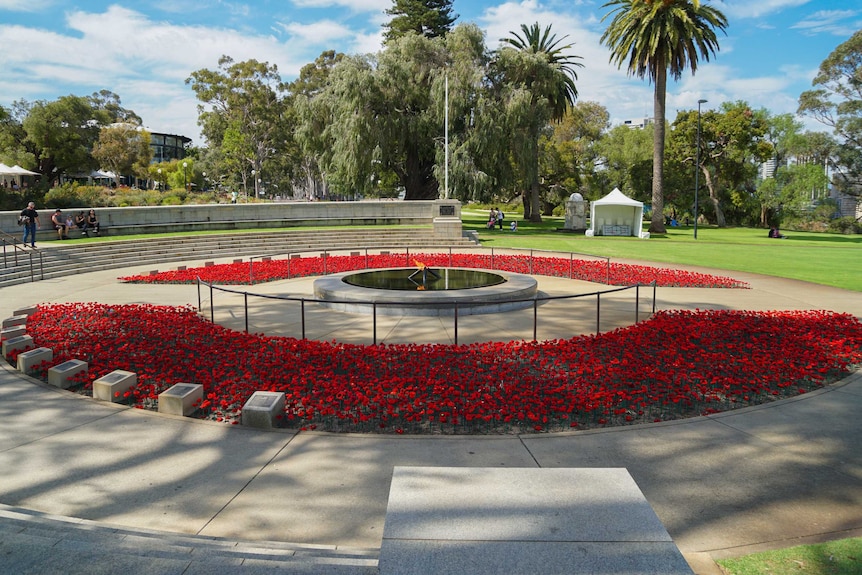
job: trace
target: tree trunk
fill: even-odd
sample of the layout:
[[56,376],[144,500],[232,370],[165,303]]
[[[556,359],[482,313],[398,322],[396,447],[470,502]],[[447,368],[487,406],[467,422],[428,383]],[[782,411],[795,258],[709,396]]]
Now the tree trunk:
[[531,203],[530,196],[529,192],[526,191],[521,194],[522,203],[523,207],[524,219],[525,221],[529,221],[531,216]]
[[652,204],[651,221],[649,229],[650,234],[666,234],[663,211],[664,207],[663,188],[663,169],[665,138],[665,110],[667,69],[665,63],[661,62],[657,66],[657,71],[655,79],[654,102],[654,144],[652,190]]
[[439,191],[439,184],[433,176],[433,164],[423,162],[416,148],[412,147],[407,150],[405,172],[401,178],[401,182],[405,189],[405,200],[434,200],[438,199]]
[[530,204],[530,215],[528,221],[540,223],[542,222],[540,197],[539,190],[539,148],[538,144],[539,138],[538,128],[532,138],[531,161],[531,170],[532,174],[529,192]]
[[716,225],[721,228],[726,227],[726,219],[721,208],[715,183],[711,173],[707,169],[703,169],[704,177],[706,185],[709,191],[709,196],[716,218]]

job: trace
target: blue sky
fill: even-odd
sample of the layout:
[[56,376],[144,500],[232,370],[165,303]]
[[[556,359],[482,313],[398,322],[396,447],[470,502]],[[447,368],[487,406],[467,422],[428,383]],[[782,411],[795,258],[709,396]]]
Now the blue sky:
[[[119,94],[124,106],[138,113],[149,130],[187,135],[200,145],[195,96],[185,81],[195,69],[214,68],[223,53],[238,61],[252,58],[276,64],[285,81],[293,79],[301,67],[329,48],[350,53],[376,52],[380,48],[382,27],[392,0],[154,0],[120,1],[0,0],[0,105],[8,106],[17,99],[50,101],[69,94],[85,96],[105,88]],[[699,98],[707,99],[706,110],[725,101],[743,100],[776,113],[795,113],[799,93],[810,88],[820,62],[862,25],[861,0],[726,0],[711,2],[729,18],[728,35],[719,37],[721,50],[710,63],[701,62],[695,76],[688,73],[668,86],[667,115],[672,121],[677,110],[694,109]],[[529,0],[502,2],[493,0],[455,0],[453,5],[460,22],[475,22],[485,31],[488,48],[497,48],[500,39],[524,24],[552,25],[557,37],[566,36],[585,67],[578,70],[580,99],[599,102],[610,111],[612,124],[652,115],[652,87],[647,81],[631,78],[608,63],[609,51],[598,42],[606,26],[604,0]],[[806,127],[817,129],[819,125],[806,121]]]

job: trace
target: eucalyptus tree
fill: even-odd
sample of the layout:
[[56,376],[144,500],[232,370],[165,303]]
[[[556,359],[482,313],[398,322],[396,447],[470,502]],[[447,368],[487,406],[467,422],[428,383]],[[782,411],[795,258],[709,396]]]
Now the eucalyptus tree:
[[631,198],[648,201],[649,177],[652,167],[653,134],[654,126],[649,124],[642,128],[632,128],[626,125],[618,125],[603,135],[597,146],[599,174],[598,182],[601,187],[593,192],[598,196],[604,195],[616,187]]
[[551,215],[553,208],[565,201],[572,192],[582,192],[585,196],[589,196],[589,185],[595,179],[597,164],[599,160],[599,143],[610,125],[608,110],[603,106],[595,102],[585,102],[581,101],[569,108],[560,122],[553,125],[553,130],[550,135],[542,137],[540,141],[540,177],[544,182],[541,195],[543,207],[543,215]]
[[837,141],[833,163],[833,179],[840,191],[850,196],[862,198],[862,29],[838,46],[820,65],[819,70],[812,83],[816,88],[805,92],[799,98],[799,112],[814,118],[831,129]]
[[105,168],[114,173],[116,178],[125,175],[133,175],[137,177],[149,178],[148,167],[152,158],[151,137],[148,131],[141,129],[139,125],[128,123],[117,123],[110,126],[102,127],[92,151],[93,156],[101,168]]
[[393,0],[393,6],[385,11],[387,15],[393,16],[392,20],[385,25],[385,38],[387,42],[407,34],[412,33],[432,38],[446,35],[451,29],[458,15],[452,13],[452,0]]
[[511,36],[500,39],[502,46],[497,52],[494,63],[498,76],[502,81],[501,92],[506,120],[513,131],[511,154],[520,174],[524,191],[524,218],[531,221],[541,221],[541,209],[539,189],[539,140],[550,121],[558,121],[563,118],[568,107],[574,104],[578,94],[575,82],[577,78],[575,68],[584,66],[578,61],[579,56],[567,53],[574,44],[563,44],[567,36],[558,39],[549,25],[542,30],[538,22],[530,26],[521,25],[521,34],[510,32]]
[[[709,110],[701,115],[700,162],[700,179],[707,193],[700,204],[711,210],[714,222],[721,228],[728,224],[726,210],[745,203],[756,190],[757,171],[760,164],[772,157],[774,148],[767,138],[768,128],[767,112],[763,110],[752,110],[745,101],[724,102],[719,110]],[[669,156],[683,165],[693,166],[698,153],[696,148],[697,110],[679,112],[674,122],[669,141]]]
[[211,147],[223,148],[224,170],[237,170],[244,188],[250,177],[255,191],[259,190],[257,180],[269,169],[274,167],[276,158],[286,156],[291,147],[293,118],[288,101],[284,98],[285,86],[280,77],[276,66],[254,60],[235,62],[228,55],[219,59],[219,70],[204,69],[193,72],[187,80],[200,102],[198,124]]
[[664,159],[667,79],[668,75],[678,81],[687,67],[695,74],[700,57],[706,61],[719,50],[716,29],[724,31],[727,26],[727,19],[721,11],[698,0],[612,0],[603,5],[612,9],[603,19],[613,16],[600,40],[611,49],[610,61],[619,67],[626,66],[627,72],[640,78],[647,77],[654,85],[654,139],[652,193],[652,218],[649,231],[653,233],[665,233],[664,214]]

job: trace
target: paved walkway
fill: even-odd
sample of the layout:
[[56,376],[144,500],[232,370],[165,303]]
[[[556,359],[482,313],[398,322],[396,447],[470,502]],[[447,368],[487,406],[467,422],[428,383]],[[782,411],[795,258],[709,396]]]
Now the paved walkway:
[[[862,374],[853,375],[838,386],[773,404],[678,422],[557,434],[492,437],[399,437],[287,431],[263,432],[107,405],[36,383],[3,365],[0,378],[0,563],[19,573],[177,573],[210,572],[263,573],[278,565],[287,573],[372,573],[382,534],[391,473],[395,465],[513,467],[626,467],[688,560],[700,575],[719,573],[710,559],[812,541],[862,535],[862,417]],[[658,308],[831,309],[862,317],[862,294],[762,276],[719,272],[751,283],[753,290],[659,289]],[[86,274],[2,289],[0,317],[8,317],[13,309],[40,302],[80,301],[198,304],[195,287],[126,285],[115,281],[116,276],[149,271],[152,267]],[[580,288],[555,280],[539,286],[549,293]],[[540,337],[569,336],[578,329],[568,324],[560,334],[544,333]],[[284,562],[283,557],[312,557],[311,562]],[[300,290],[299,283],[269,289]]]

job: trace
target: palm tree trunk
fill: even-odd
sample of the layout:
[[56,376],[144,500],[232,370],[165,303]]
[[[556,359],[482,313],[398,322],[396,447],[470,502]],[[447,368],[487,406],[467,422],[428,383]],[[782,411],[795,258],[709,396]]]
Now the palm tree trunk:
[[651,221],[649,229],[650,234],[666,234],[663,212],[664,208],[663,189],[663,169],[665,138],[665,112],[666,90],[667,70],[664,63],[656,63],[657,71],[655,78],[654,103],[654,142]]

